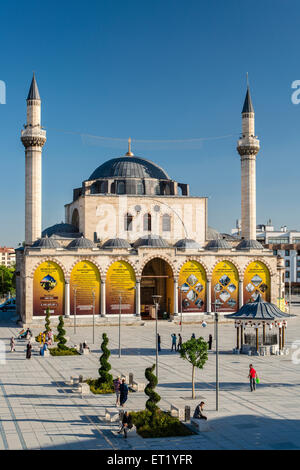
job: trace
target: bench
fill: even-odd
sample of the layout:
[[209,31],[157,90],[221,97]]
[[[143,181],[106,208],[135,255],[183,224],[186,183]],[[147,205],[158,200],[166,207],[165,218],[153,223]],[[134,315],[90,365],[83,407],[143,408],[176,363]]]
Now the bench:
[[111,422],[119,421],[120,419],[120,413],[118,409],[116,408],[105,408],[105,420]]
[[211,428],[207,420],[203,419],[201,419],[191,418],[190,423],[193,428],[198,432],[204,432],[211,431]]
[[132,381],[131,388],[135,391],[139,392],[143,392],[145,388],[145,383],[134,381]]
[[179,405],[171,404],[171,416],[173,416],[177,417],[181,420],[184,420],[185,418],[185,408]]
[[89,348],[84,348],[81,350],[82,351],[78,350],[79,354],[84,355],[86,355],[90,353],[90,352]]

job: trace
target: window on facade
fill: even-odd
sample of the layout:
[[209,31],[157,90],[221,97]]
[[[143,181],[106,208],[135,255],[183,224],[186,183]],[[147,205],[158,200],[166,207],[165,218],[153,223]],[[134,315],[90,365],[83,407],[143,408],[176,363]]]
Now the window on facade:
[[160,185],[159,184],[155,186],[155,193],[156,195],[160,195]]
[[144,194],[144,187],[143,182],[138,182],[137,185],[137,194]]
[[290,267],[290,261],[288,260],[285,261],[285,266],[288,267]]
[[151,214],[147,213],[148,214],[144,214],[143,221],[143,230],[146,231],[151,231]]
[[285,277],[288,278],[290,277],[290,275],[289,271],[286,271],[285,273]]
[[106,191],[106,182],[101,182],[100,187],[100,193],[105,193]]
[[121,181],[122,182],[118,182],[117,187],[117,194],[125,194],[125,183]]
[[278,250],[273,250],[273,255],[277,255],[278,254]]
[[164,232],[168,232],[171,231],[171,219],[169,215],[168,214],[164,214],[162,218],[162,229]]
[[133,216],[127,213],[125,216],[124,221],[124,230],[127,231],[132,231],[133,227]]
[[268,244],[285,244],[289,243],[289,239],[287,238],[268,238],[267,241]]
[[300,256],[300,250],[297,250],[297,256]]
[[290,250],[285,250],[285,256],[290,256]]

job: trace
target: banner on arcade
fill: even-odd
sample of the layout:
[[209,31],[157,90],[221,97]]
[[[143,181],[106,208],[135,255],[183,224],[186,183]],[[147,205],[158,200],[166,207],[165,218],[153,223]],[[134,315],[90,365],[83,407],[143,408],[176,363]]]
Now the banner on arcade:
[[51,315],[64,315],[64,291],[65,285],[63,272],[59,265],[51,261],[47,261],[39,265],[34,274],[33,283],[33,316],[44,316],[46,313],[48,307]]
[[255,261],[250,263],[245,272],[244,277],[244,293],[243,291],[244,299],[244,303],[252,302],[256,300],[257,296],[260,294],[262,298],[266,301],[270,302],[270,276],[268,268],[260,261]]
[[206,311],[206,274],[202,265],[195,261],[187,261],[180,270],[179,279],[179,294],[178,296],[179,312],[181,312],[181,303],[182,305],[182,312],[202,312]]
[[135,313],[135,290],[136,280],[133,268],[129,264],[124,261],[118,261],[113,263],[108,270],[106,278],[106,314],[118,314],[120,307],[120,295],[121,297],[121,313],[130,314]]
[[239,281],[237,269],[235,267],[231,262],[227,261],[220,261],[216,266],[213,272],[212,279],[212,293],[211,298],[213,308],[214,304],[218,310],[228,313],[235,313],[238,309],[238,281]]
[[84,260],[76,264],[72,271],[70,279],[70,306],[71,314],[74,314],[75,304],[76,301],[76,315],[89,315],[93,314],[93,291],[95,296],[95,314],[100,314],[100,275],[97,267],[91,262]]

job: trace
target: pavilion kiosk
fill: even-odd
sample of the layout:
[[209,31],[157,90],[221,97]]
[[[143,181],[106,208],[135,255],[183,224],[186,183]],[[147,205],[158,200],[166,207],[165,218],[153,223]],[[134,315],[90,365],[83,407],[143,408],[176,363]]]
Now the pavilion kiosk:
[[235,321],[236,335],[236,347],[232,352],[237,353],[266,355],[273,354],[288,354],[288,350],[285,347],[285,332],[287,325],[287,319],[295,316],[283,312],[274,304],[264,301],[259,294],[257,298],[254,302],[246,303],[238,312],[225,316]]

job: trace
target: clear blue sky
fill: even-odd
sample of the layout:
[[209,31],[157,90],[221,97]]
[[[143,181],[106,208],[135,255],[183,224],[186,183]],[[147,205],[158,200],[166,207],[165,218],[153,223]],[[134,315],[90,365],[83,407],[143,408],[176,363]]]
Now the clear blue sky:
[[181,144],[133,143],[134,153],[154,161],[166,169],[172,179],[190,183],[191,195],[209,196],[209,224],[222,231],[230,231],[240,214],[240,162],[235,145],[241,129],[241,111],[246,90],[245,74],[248,70],[256,118],[256,132],[261,141],[261,150],[257,158],[257,222],[265,222],[269,217],[277,227],[283,224],[300,229],[299,212],[299,175],[300,107],[291,103],[291,83],[300,78],[299,55],[300,33],[299,23],[300,5],[298,1],[267,0],[247,1],[238,0],[200,1],[157,0],[48,1],[33,1],[6,2],[1,7],[1,62],[0,77],[7,85],[7,103],[0,106],[0,156],[1,160],[0,211],[0,245],[15,246],[24,239],[24,150],[20,140],[20,131],[26,119],[26,100],[33,69],[36,74],[42,101],[42,124],[47,130],[48,139],[43,152],[43,228],[64,220],[64,204],[71,201],[73,188],[77,187],[106,159],[125,154],[126,146],[123,142],[84,138],[79,134],[151,140],[200,138],[232,135],[224,139],[204,141],[201,145]]

